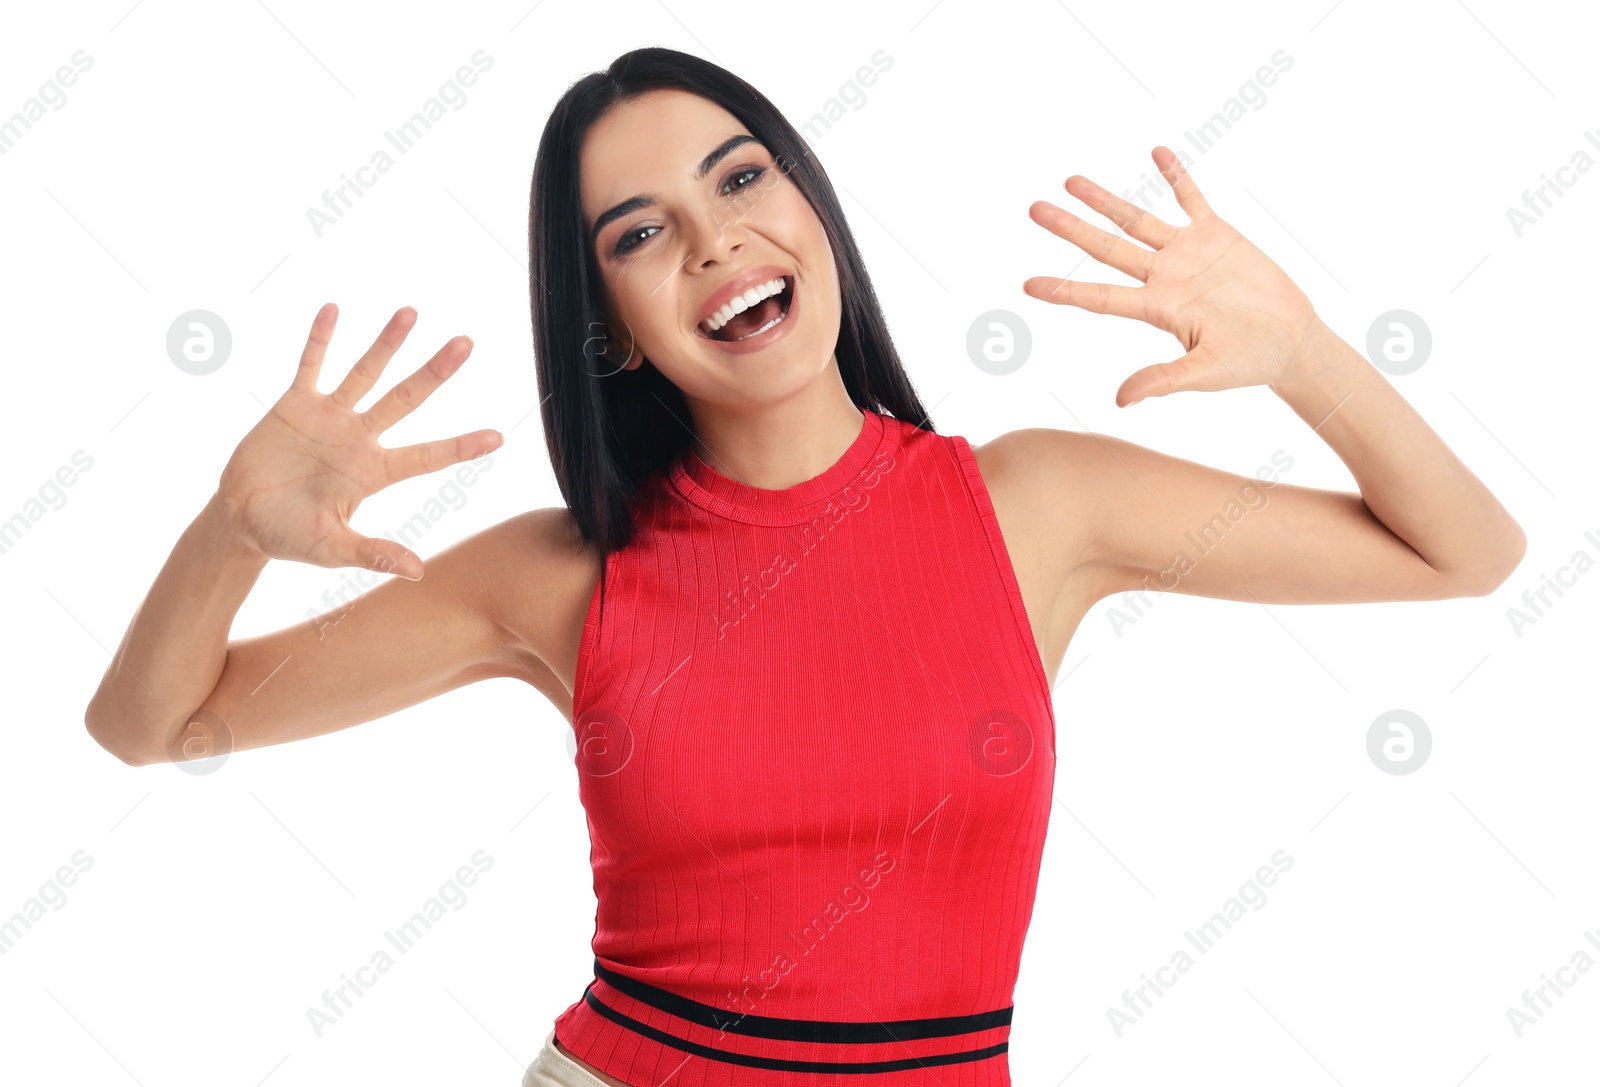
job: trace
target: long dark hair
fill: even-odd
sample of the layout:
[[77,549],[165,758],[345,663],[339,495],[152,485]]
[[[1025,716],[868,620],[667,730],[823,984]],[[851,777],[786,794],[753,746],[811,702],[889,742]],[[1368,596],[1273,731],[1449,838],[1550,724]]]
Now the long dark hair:
[[642,484],[689,446],[691,419],[683,393],[646,359],[632,372],[596,356],[598,320],[602,317],[601,280],[583,229],[579,183],[579,151],[586,131],[613,107],[653,89],[681,89],[708,99],[730,112],[763,144],[816,212],[829,238],[839,276],[842,304],[841,327],[835,353],[844,386],[856,406],[935,430],[899,361],[878,301],[832,185],[795,128],[761,92],[721,66],[669,48],[647,47],[621,54],[605,71],[589,73],[567,88],[545,126],[537,151],[530,196],[530,297],[541,416],[555,477],[584,541],[600,552],[602,593],[607,556],[633,539],[635,502]]

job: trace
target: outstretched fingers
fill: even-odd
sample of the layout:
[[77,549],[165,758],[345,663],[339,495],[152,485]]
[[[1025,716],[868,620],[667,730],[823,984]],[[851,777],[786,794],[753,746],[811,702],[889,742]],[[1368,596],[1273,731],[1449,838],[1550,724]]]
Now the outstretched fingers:
[[391,389],[360,416],[373,433],[382,433],[421,404],[460,367],[472,350],[473,340],[464,335],[452,338],[425,364]]
[[481,430],[457,436],[393,449],[385,451],[385,468],[389,481],[393,482],[436,471],[451,465],[474,459],[492,451],[503,443],[503,437],[495,430]]
[[1030,218],[1056,235],[1070,242],[1094,258],[1143,282],[1147,280],[1156,255],[1150,250],[1144,249],[1094,226],[1075,215],[1046,201],[1036,201],[1028,208]]
[[1023,285],[1024,292],[1043,301],[1082,308],[1094,312],[1145,321],[1149,320],[1145,307],[1144,288],[1137,288],[1040,276],[1026,279]]
[[318,380],[327,347],[331,339],[338,316],[337,304],[330,302],[320,308],[314,320],[291,388],[304,392],[316,393]]
[[408,306],[400,309],[393,315],[372,345],[354,366],[330,396],[332,401],[346,408],[353,408],[371,389],[398,348],[403,344],[417,317],[416,309]]
[[1195,348],[1176,360],[1147,366],[1130,375],[1119,388],[1115,398],[1118,406],[1128,407],[1150,396],[1162,396],[1181,391],[1215,391],[1240,385],[1222,357],[1205,344],[1197,344]]
[[316,557],[325,565],[332,567],[355,567],[393,574],[412,581],[420,580],[424,573],[424,565],[417,555],[397,542],[363,536],[344,524],[325,540],[325,553]]
[[1163,177],[1172,187],[1180,206],[1192,222],[1211,217],[1215,214],[1176,155],[1163,145],[1152,150],[1152,157]]
[[1163,248],[1177,237],[1180,228],[1166,222],[1157,216],[1118,197],[1081,175],[1071,175],[1063,185],[1067,192],[1110,220],[1131,237],[1155,249]]

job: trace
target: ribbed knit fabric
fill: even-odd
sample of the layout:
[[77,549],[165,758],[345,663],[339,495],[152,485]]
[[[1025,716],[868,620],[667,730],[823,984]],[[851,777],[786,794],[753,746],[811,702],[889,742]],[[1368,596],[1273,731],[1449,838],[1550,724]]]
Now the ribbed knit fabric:
[[587,813],[597,910],[593,944],[596,978],[555,1021],[556,1038],[576,1056],[636,1087],[1007,1086],[1012,993],[1034,900],[1055,771],[1055,726],[1050,691],[988,494],[967,442],[866,410],[860,435],[825,473],[782,491],[753,488],[720,473],[690,450],[643,490],[638,538],[609,557],[603,618],[595,594],[582,633],[574,699],[581,801]]

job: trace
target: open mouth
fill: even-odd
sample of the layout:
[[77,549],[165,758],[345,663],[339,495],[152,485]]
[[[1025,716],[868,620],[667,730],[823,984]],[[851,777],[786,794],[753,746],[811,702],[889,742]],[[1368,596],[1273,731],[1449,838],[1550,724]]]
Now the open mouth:
[[758,289],[765,295],[752,305],[729,315],[729,307],[696,326],[697,334],[718,342],[739,342],[766,333],[782,323],[789,313],[794,293],[794,281],[792,276],[784,276],[775,293],[765,293],[773,287],[767,284]]

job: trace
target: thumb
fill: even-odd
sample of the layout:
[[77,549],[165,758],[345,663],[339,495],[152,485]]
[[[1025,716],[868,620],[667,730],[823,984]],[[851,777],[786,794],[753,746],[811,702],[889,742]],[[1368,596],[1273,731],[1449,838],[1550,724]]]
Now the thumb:
[[392,573],[411,581],[420,580],[424,572],[423,562],[412,551],[393,541],[362,536],[345,525],[330,541],[330,551],[339,560],[336,565],[355,566],[384,573]]
[[1208,376],[1214,376],[1219,361],[1210,348],[1202,344],[1172,362],[1151,365],[1135,372],[1124,381],[1117,391],[1116,402],[1119,407],[1132,406],[1148,396],[1163,396],[1180,391],[1225,388],[1226,384],[1208,380]]

